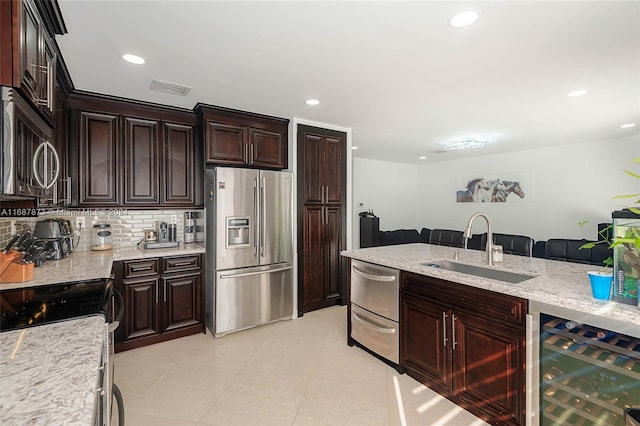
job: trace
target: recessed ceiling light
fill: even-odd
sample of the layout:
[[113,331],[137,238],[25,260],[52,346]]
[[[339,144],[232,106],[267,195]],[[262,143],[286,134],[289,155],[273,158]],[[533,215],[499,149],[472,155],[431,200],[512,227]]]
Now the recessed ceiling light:
[[130,63],[139,65],[145,63],[144,59],[136,55],[130,54],[124,54],[120,57],[122,57],[122,59]]
[[574,90],[576,91],[569,92],[568,95],[570,97],[575,97],[584,95],[588,92],[585,90]]
[[455,28],[460,28],[465,27],[471,24],[477,20],[479,15],[478,11],[472,10],[467,10],[456,15],[449,20],[449,25]]
[[621,124],[620,128],[630,128],[635,127],[636,124],[634,123],[627,123],[622,125]]
[[351,150],[352,148],[352,150],[356,150],[359,148],[356,146],[352,146]]
[[420,156],[419,159],[422,160],[426,159],[426,156]]
[[319,100],[315,99],[308,99],[307,101],[306,99],[306,104],[309,105],[314,106],[319,104],[320,102]]

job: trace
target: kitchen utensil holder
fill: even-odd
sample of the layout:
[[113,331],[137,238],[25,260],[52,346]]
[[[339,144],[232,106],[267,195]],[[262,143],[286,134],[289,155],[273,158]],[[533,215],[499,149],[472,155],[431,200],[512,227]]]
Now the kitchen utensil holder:
[[33,280],[34,276],[34,263],[21,263],[22,257],[17,251],[11,251],[8,253],[0,253],[0,283],[9,283],[24,282]]

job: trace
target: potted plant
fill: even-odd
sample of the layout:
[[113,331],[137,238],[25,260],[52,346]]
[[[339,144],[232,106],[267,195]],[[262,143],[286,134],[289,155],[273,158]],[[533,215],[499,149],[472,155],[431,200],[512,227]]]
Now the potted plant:
[[[605,259],[603,268],[599,271],[590,271],[589,275],[594,296],[599,299],[608,299],[608,289],[613,281],[617,287],[615,293],[621,295],[627,295],[631,297],[621,297],[618,301],[625,303],[637,303],[638,293],[638,286],[640,282],[640,193],[620,195],[613,198],[620,199],[630,199],[634,200],[631,206],[626,207],[621,217],[627,217],[634,218],[629,222],[614,229],[617,235],[613,235],[613,226],[611,225],[599,232],[599,240],[585,244],[580,248],[592,248],[599,244],[606,244],[614,250],[614,256]],[[625,173],[639,180],[640,175],[630,170],[625,170]],[[633,164],[640,164],[640,157],[633,159]],[[615,266],[613,272],[607,267]],[[578,224],[582,226],[587,222],[583,221]],[[615,281],[613,277],[614,271],[616,276]],[[635,215],[638,220],[634,223]],[[603,297],[606,291],[607,296]],[[607,286],[607,291],[603,290]]]

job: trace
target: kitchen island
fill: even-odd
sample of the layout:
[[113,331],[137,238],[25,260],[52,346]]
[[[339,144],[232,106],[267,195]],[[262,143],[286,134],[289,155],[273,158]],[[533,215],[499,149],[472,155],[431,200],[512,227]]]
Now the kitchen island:
[[503,294],[519,297],[529,300],[529,311],[547,312],[556,315],[561,314],[572,319],[596,325],[640,338],[640,307],[608,301],[593,299],[587,271],[598,270],[597,266],[510,255],[504,255],[503,263],[496,263],[489,268],[531,275],[535,277],[519,283],[509,283],[427,266],[423,264],[445,259],[455,262],[487,267],[486,251],[469,250],[426,244],[417,243],[342,251],[343,256],[422,275],[446,280]]
[[[640,312],[639,307],[593,299],[587,271],[599,269],[593,266],[534,258],[505,255],[503,262],[488,266],[486,252],[418,243],[343,251],[342,255],[351,259],[399,270],[399,324],[400,370],[490,423],[495,425],[554,424],[624,424],[624,407],[640,405]],[[357,344],[371,350],[374,346],[362,345],[380,342],[383,338],[353,337],[353,323],[362,328],[359,307],[351,298],[348,344]],[[377,319],[369,323],[367,336],[392,332]],[[352,268],[352,282],[358,283],[362,274],[362,263]],[[370,275],[378,287],[388,280],[386,274]],[[359,283],[355,291],[363,291]],[[356,293],[359,303],[362,293]]]

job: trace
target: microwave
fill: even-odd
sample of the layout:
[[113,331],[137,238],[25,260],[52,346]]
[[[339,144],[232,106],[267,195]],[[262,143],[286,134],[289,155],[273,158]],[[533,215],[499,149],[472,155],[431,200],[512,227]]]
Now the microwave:
[[39,205],[52,205],[57,204],[57,183],[61,165],[59,155],[51,142],[53,138],[53,131],[14,88],[2,87],[1,91],[2,105],[2,113],[0,117],[1,141],[2,154],[0,158],[0,199],[36,198]]

